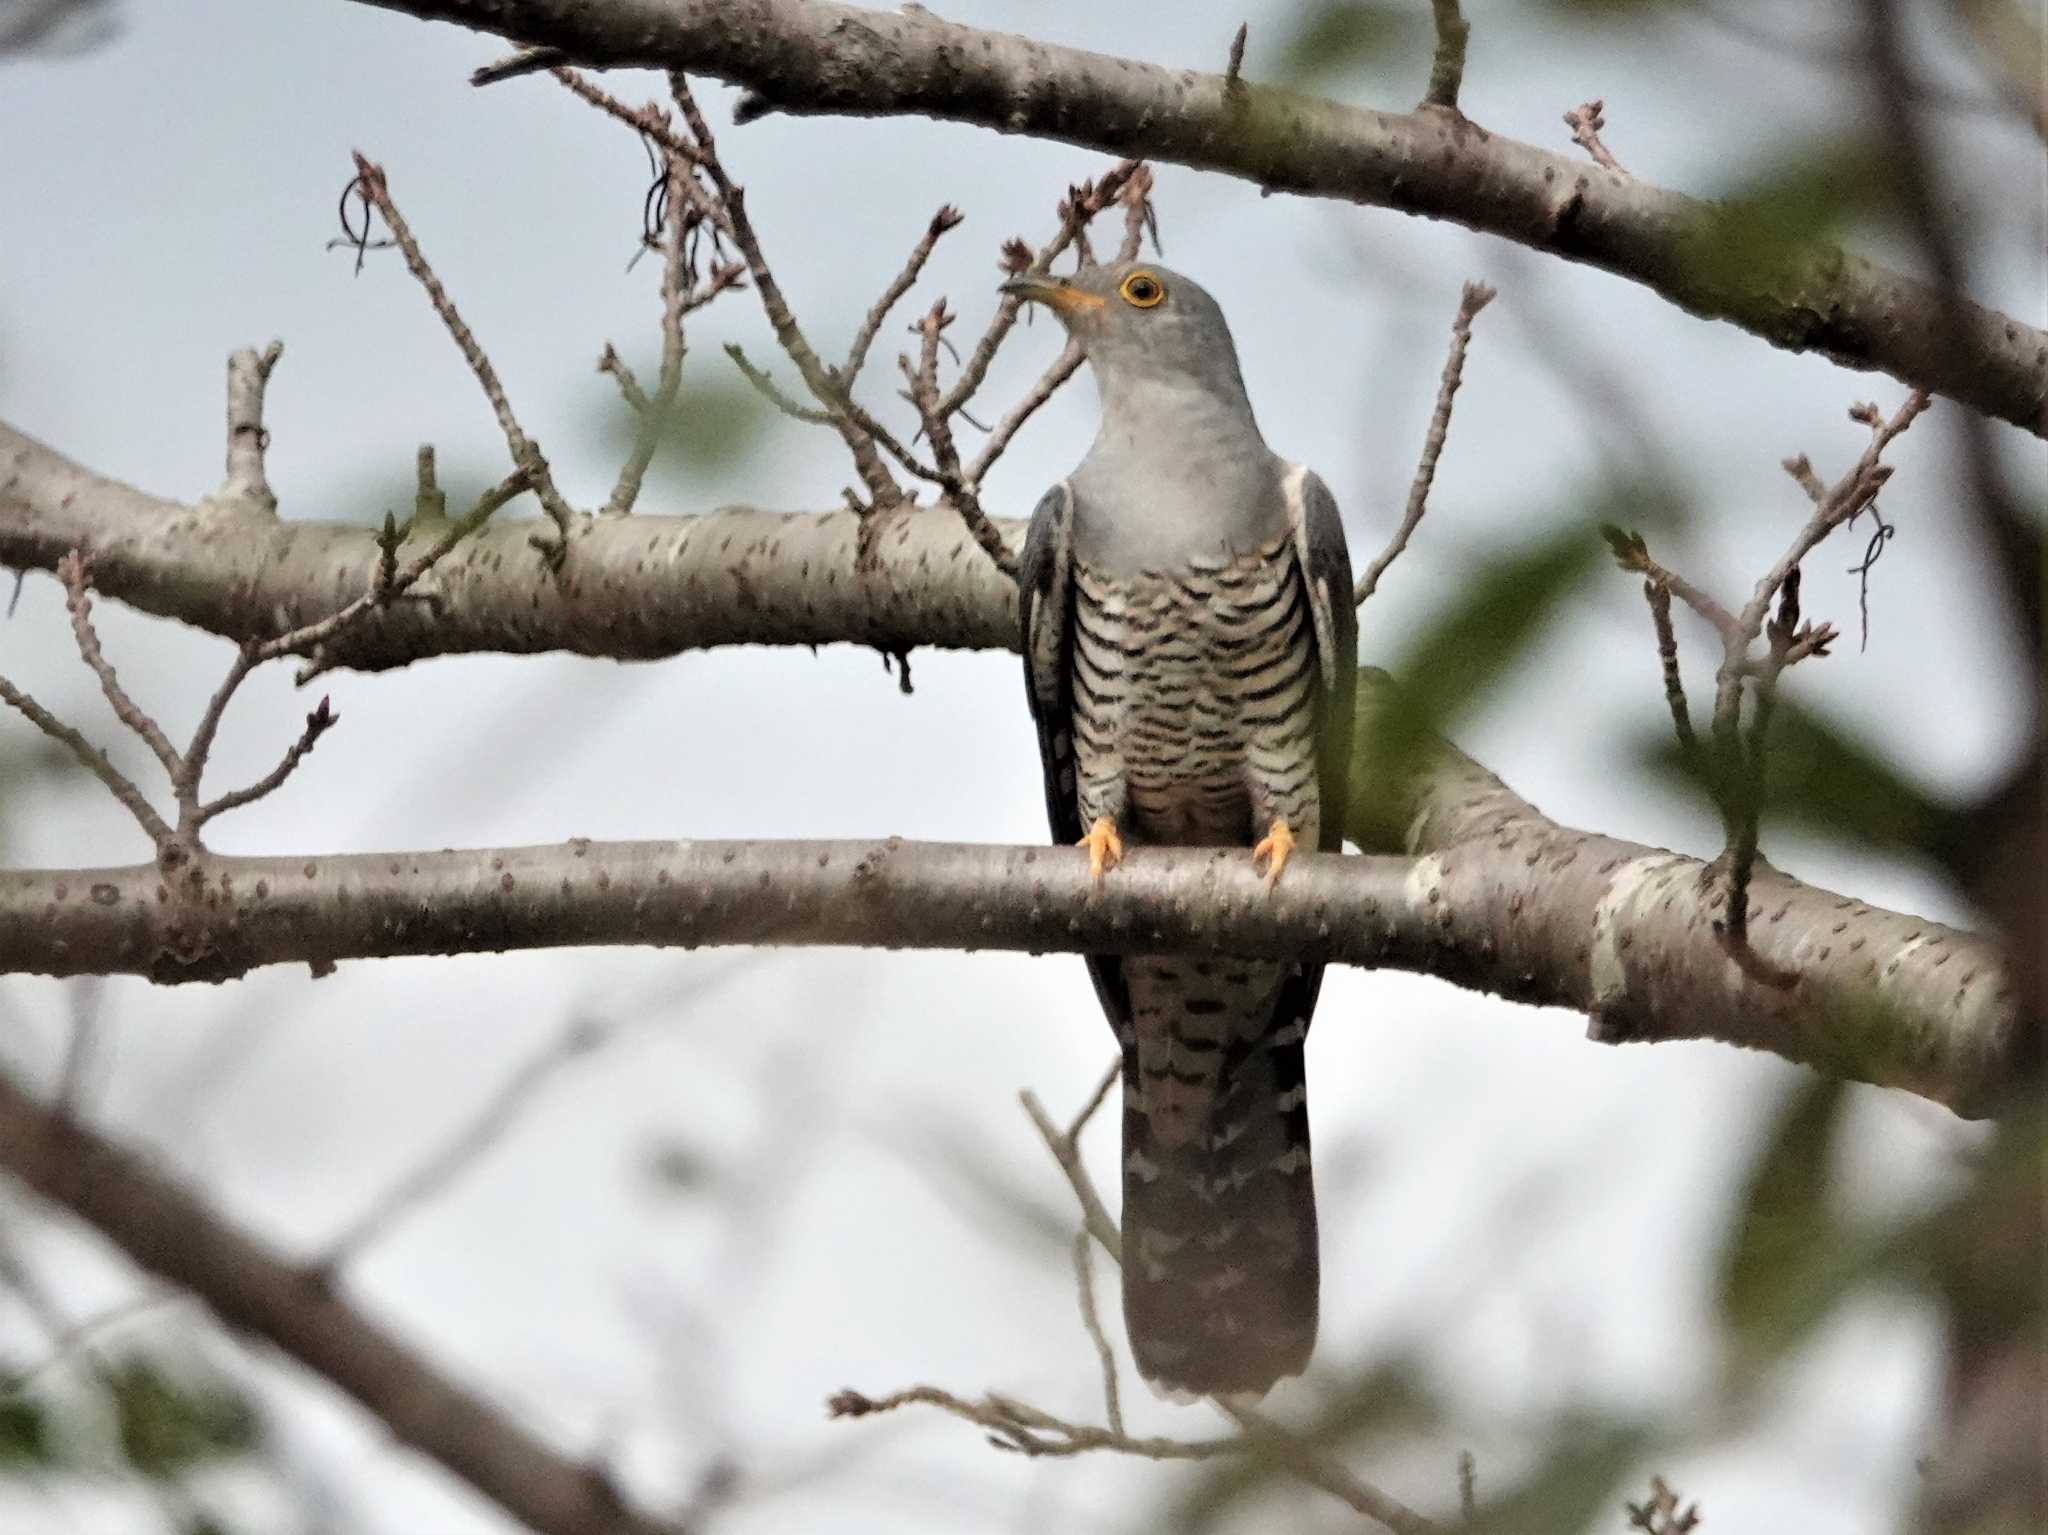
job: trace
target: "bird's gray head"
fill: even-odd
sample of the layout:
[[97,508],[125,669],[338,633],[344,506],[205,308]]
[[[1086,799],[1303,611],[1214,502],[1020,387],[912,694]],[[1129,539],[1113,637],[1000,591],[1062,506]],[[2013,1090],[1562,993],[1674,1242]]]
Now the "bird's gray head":
[[1085,267],[1072,276],[1024,275],[1001,285],[1004,292],[1047,305],[1062,322],[1096,372],[1106,397],[1127,387],[1188,386],[1228,398],[1243,399],[1244,389],[1230,332],[1217,302],[1194,281],[1155,263],[1132,261]]

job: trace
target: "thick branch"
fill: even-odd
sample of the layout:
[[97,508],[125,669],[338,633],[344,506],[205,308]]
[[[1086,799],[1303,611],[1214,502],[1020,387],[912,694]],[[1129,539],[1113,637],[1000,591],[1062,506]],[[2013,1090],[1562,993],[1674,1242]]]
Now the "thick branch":
[[1599,1040],[1717,1039],[1767,1050],[1855,1078],[1912,1089],[1969,1114],[1988,1104],[2016,1070],[2017,1005],[1991,942],[1760,871],[1753,886],[1755,949],[1800,979],[1789,992],[1748,981],[1711,931],[1722,894],[1695,859],[1558,827],[1449,747],[1435,786],[1416,801],[1417,857],[1298,855],[1272,894],[1242,851],[1136,849],[1098,892],[1080,850],[902,842],[590,843],[474,851],[279,858],[209,858],[173,886],[154,867],[0,874],[0,973],[136,973],[162,981],[227,978],[266,964],[589,945],[837,945],[1043,952],[1233,952],[1424,972],[1512,1000],[1590,1012]]
[[[440,653],[558,651],[639,660],[722,644],[853,642],[896,654],[920,646],[1003,649],[1015,644],[1015,592],[958,518],[925,512],[888,514],[874,533],[871,570],[856,571],[860,521],[852,512],[785,514],[731,508],[700,516],[593,519],[580,532],[575,562],[558,577],[529,541],[532,521],[493,523],[471,534],[421,579],[415,591],[435,598],[370,611],[322,652],[321,664],[379,671]],[[237,641],[261,641],[332,616],[339,598],[373,591],[382,559],[375,530],[363,525],[283,521],[217,502],[188,507],[98,476],[0,423],[0,565],[51,571],[72,548],[88,558],[98,593]],[[401,560],[431,550],[434,531],[423,527],[405,541]],[[1022,542],[1021,522],[998,522],[1013,548]]]
[[604,6],[569,6],[550,0],[369,0],[417,16],[450,20],[525,44],[548,45],[591,65],[688,69],[749,88],[742,117],[773,111],[864,116],[920,114],[1237,175],[1274,190],[1345,199],[1453,221],[1634,279],[1695,315],[1731,321],[1784,349],[1819,351],[1849,368],[1877,369],[2041,434],[2048,397],[2048,333],[1963,300],[1948,313],[1933,287],[1824,243],[1766,271],[1705,259],[1741,214],[1494,134],[1441,109],[1385,114],[1208,74],[1115,58],[948,22],[919,6],[888,12],[819,0],[802,5],[724,0],[615,0]]
[[12,1080],[0,1074],[0,1166],[46,1199],[71,1211],[116,1244],[141,1268],[196,1294],[229,1326],[264,1340],[339,1387],[380,1419],[397,1439],[438,1461],[522,1524],[548,1535],[681,1535],[680,1528],[628,1510],[600,1469],[569,1460],[536,1439],[485,1400],[445,1377],[305,1268],[296,1266],[227,1222],[192,1192],[121,1147],[41,1105]]

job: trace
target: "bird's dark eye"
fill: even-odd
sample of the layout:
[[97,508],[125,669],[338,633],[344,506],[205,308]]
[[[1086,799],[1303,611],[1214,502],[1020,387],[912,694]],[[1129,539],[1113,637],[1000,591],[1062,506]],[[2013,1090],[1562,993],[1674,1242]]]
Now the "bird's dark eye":
[[1153,307],[1163,301],[1166,295],[1164,286],[1152,273],[1145,271],[1136,271],[1127,276],[1120,285],[1119,292],[1125,300],[1136,307],[1147,308]]

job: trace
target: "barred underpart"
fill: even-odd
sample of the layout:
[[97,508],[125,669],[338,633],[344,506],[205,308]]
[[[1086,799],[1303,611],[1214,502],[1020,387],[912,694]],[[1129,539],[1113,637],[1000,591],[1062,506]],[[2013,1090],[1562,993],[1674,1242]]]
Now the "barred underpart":
[[[1124,1223],[1127,1326],[1142,1373],[1169,1389],[1201,1394],[1256,1393],[1305,1366],[1316,1333],[1317,1251],[1302,1049],[1316,986],[1299,963],[1141,955],[1123,962],[1130,1009],[1120,1032],[1124,1053]],[[1316,653],[1306,588],[1291,541],[1283,536],[1252,550],[1120,579],[1076,563],[1071,715],[1081,824],[1110,816],[1127,842],[1250,846],[1281,818],[1305,848],[1319,845],[1320,825],[1315,732]]]

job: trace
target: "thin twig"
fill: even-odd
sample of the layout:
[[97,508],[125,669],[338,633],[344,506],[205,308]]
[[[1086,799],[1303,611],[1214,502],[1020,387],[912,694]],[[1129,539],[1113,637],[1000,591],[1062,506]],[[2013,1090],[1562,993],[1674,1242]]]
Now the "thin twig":
[[1471,24],[1462,17],[1459,0],[1432,0],[1437,41],[1422,105],[1457,110]]
[[474,70],[469,78],[473,86],[484,86],[549,69],[562,62],[567,56],[562,49],[544,46],[526,49]]
[[500,424],[512,458],[558,530],[557,559],[565,552],[576,516],[555,485],[548,463],[538,444],[521,428],[495,369],[429,264],[391,197],[384,171],[358,152],[354,156],[360,193],[376,208],[403,254],[410,272],[421,285],[477,379]]
[[106,755],[75,730],[54,717],[34,699],[0,675],[0,700],[18,711],[52,739],[69,749],[81,764],[94,774],[128,811],[161,854],[176,844],[172,829],[156,814],[134,783],[114,767]]
[[1067,1142],[1076,1143],[1089,1122],[1106,1100],[1111,1090],[1122,1078],[1123,1063],[1120,1055],[1112,1059],[1093,1092],[1064,1133]]
[[891,508],[902,500],[901,489],[882,460],[872,421],[857,409],[808,342],[768,264],[746,208],[744,190],[732,181],[717,153],[714,138],[681,73],[669,75],[672,95],[697,148],[698,162],[715,193],[729,233],[744,260],[770,326],[818,405],[825,408],[853,458],[859,475],[879,509]]
[[631,370],[617,352],[611,343],[607,342],[598,364],[598,371],[612,375],[629,407],[637,412],[644,413],[650,408],[650,401]]
[[1571,128],[1574,141],[1599,165],[1624,176],[1629,174],[1603,143],[1600,134],[1605,125],[1603,99],[1593,99],[1564,114],[1563,121]]
[[943,409],[937,379],[937,361],[943,331],[954,319],[941,297],[917,323],[921,341],[918,361],[914,368],[903,360],[911,395],[932,448],[939,482],[980,546],[1004,574],[1015,580],[1017,562],[1000,532],[981,507],[973,479],[963,472],[948,416]]
[[259,800],[281,787],[326,732],[339,722],[339,715],[332,711],[329,697],[323,696],[316,708],[308,713],[302,734],[290,746],[277,766],[261,779],[242,789],[224,794],[213,801],[198,807],[194,820],[194,830],[222,814]]
[[1496,290],[1482,282],[1466,281],[1452,329],[1452,339],[1442,372],[1437,398],[1401,524],[1385,549],[1369,566],[1355,588],[1354,603],[1359,606],[1372,595],[1386,569],[1402,554],[1425,512],[1428,496],[1447,436],[1455,395],[1459,389],[1474,317],[1496,296]]
[[828,1415],[834,1418],[871,1416],[914,1404],[930,1405],[986,1429],[994,1447],[1033,1457],[1066,1457],[1093,1451],[1106,1450],[1154,1460],[1199,1460],[1243,1454],[1252,1446],[1237,1436],[1205,1440],[1181,1440],[1159,1437],[1132,1437],[1115,1430],[1071,1423],[1020,1402],[993,1394],[972,1401],[934,1386],[916,1385],[876,1399],[849,1388],[834,1394],[827,1402]]
[[583,100],[632,127],[668,154],[692,164],[702,164],[703,155],[699,147],[675,132],[665,113],[652,105],[636,108],[607,92],[581,72],[573,68],[549,66],[549,71],[555,79]]
[[102,650],[91,621],[90,568],[81,552],[73,550],[60,559],[56,573],[64,588],[75,644],[83,660],[95,675],[108,702],[119,721],[146,744],[167,773],[175,777],[181,770],[181,758],[156,721],[126,693]]
[[837,426],[837,418],[832,412],[804,406],[785,393],[766,372],[751,362],[737,343],[727,343],[724,350],[743,375],[771,405],[795,419],[811,424]]
[[1669,588],[1654,579],[1645,579],[1644,594],[1652,615],[1667,703],[1681,749],[1689,756],[1696,750],[1697,740],[1682,682],[1676,636],[1671,617],[1671,594]]
[[870,348],[887,316],[915,283],[941,237],[963,221],[963,215],[953,205],[943,205],[935,213],[902,267],[872,307],[867,311],[850,347],[846,361],[840,369],[840,385],[849,391],[864,366]]
[[[1053,261],[1076,240],[1089,221],[1113,202],[1145,162],[1127,159],[1114,166],[1097,181],[1072,189],[1059,207],[1060,225],[1051,240],[1034,254],[1020,239],[1006,245],[1003,269],[1012,276],[1049,271]],[[941,409],[949,417],[960,410],[979,388],[994,357],[1022,311],[1024,301],[1013,294],[1003,297],[991,322],[971,352],[951,390],[944,396]]]
[[1091,1256],[1092,1237],[1084,1230],[1077,1234],[1071,1251],[1080,1310],[1084,1328],[1095,1348],[1103,1378],[1106,1420],[1111,1433],[1121,1436],[1124,1432],[1120,1401],[1120,1387],[1115,1356],[1101,1323],[1095,1302]]
[[[1362,1514],[1400,1535],[1444,1535],[1442,1527],[1357,1477],[1267,1417],[1251,1409],[1216,1402],[1216,1406],[1240,1426],[1245,1438],[1232,1442],[1248,1444],[1272,1456],[1302,1480],[1331,1494]],[[1019,1100],[1066,1178],[1083,1216],[1084,1228],[1114,1260],[1121,1264],[1121,1233],[1109,1216],[1072,1139],[1061,1132],[1032,1091],[1021,1091]]]
[[1457,1463],[1460,1515],[1461,1523],[1469,1527],[1476,1521],[1478,1513],[1477,1480],[1476,1458],[1469,1449],[1461,1449],[1458,1455]]
[[[685,351],[684,321],[689,293],[686,247],[689,204],[681,185],[691,174],[684,158],[669,152],[663,162],[667,179],[666,230],[662,282],[662,353],[656,391],[651,400],[643,400],[639,409],[634,443],[602,512],[617,517],[631,513],[660,440],[661,433],[678,394]],[[621,383],[627,377],[620,362]],[[607,354],[617,359],[608,345]]]
[[1229,50],[1224,80],[1226,92],[1235,92],[1243,89],[1242,69],[1248,38],[1248,22],[1241,24],[1234,35]]

